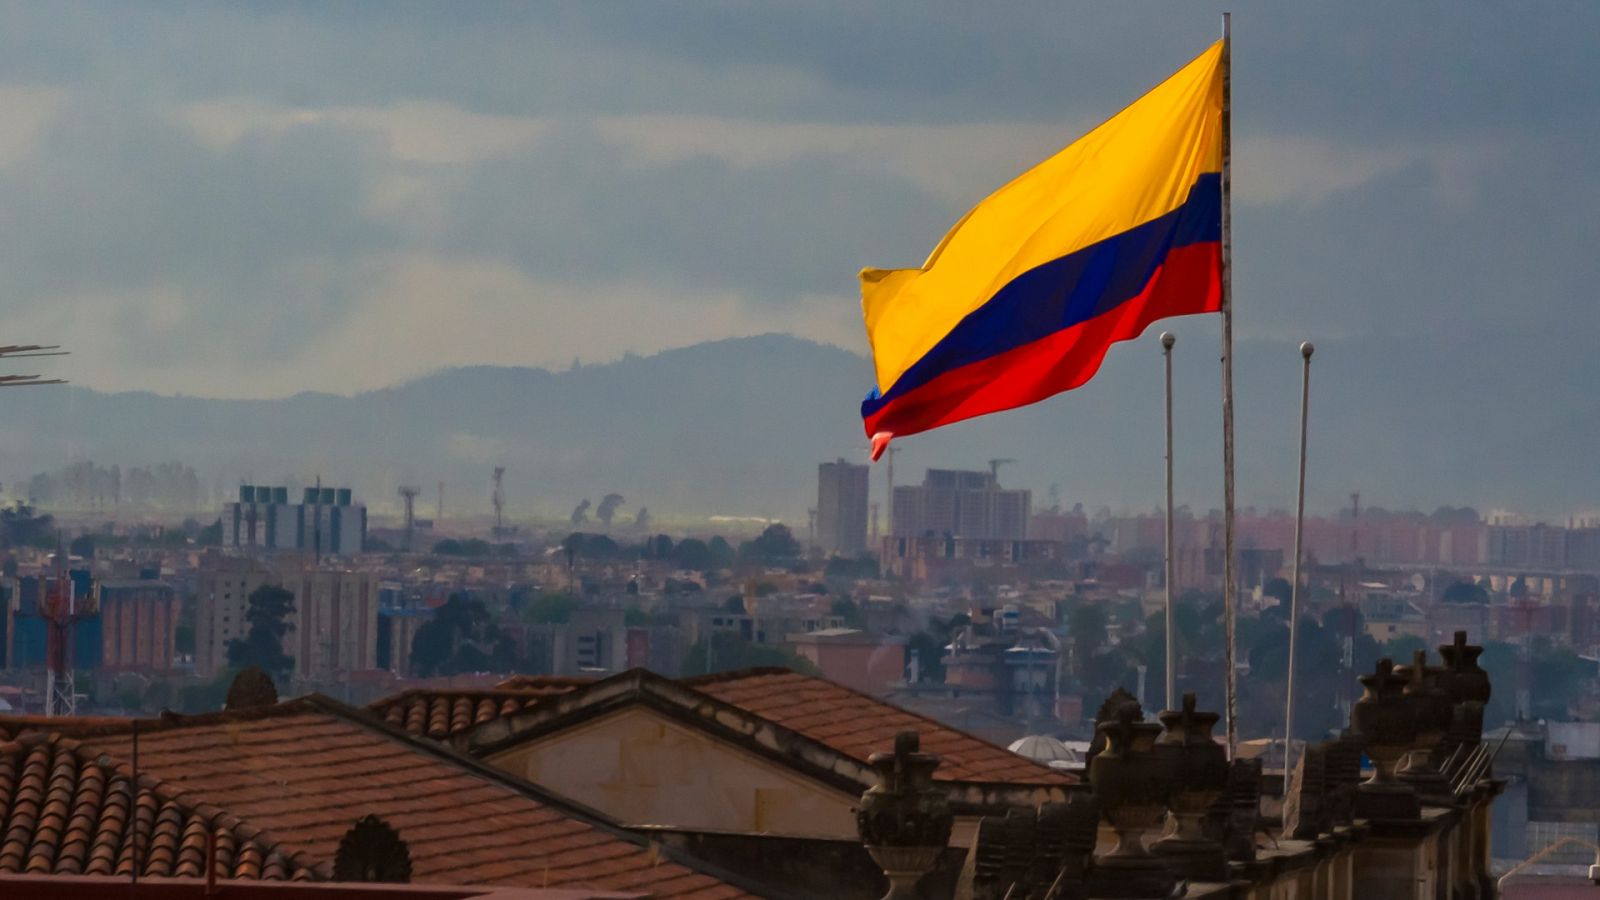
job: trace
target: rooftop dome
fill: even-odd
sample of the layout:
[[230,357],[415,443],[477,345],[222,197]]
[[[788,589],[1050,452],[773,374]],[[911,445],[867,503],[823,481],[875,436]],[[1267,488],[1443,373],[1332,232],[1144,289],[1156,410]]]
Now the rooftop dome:
[[1047,765],[1058,763],[1066,765],[1076,765],[1082,763],[1082,756],[1058,739],[1047,735],[1030,735],[1017,740],[1008,746],[1009,751],[1034,761]]

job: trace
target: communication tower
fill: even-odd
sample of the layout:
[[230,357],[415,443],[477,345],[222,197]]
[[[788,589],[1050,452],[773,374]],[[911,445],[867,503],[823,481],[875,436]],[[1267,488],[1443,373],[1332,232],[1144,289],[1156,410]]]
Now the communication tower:
[[413,486],[401,486],[398,490],[399,496],[403,499],[404,507],[404,528],[403,551],[408,552],[414,552],[415,521],[414,506],[416,497],[420,494],[420,489]]
[[46,581],[41,611],[47,630],[47,659],[45,716],[76,716],[78,696],[72,664],[72,639],[77,621],[95,616],[97,608],[94,589],[82,601],[76,596],[75,584],[68,573],[66,552],[64,546],[56,553],[56,573],[53,586]]

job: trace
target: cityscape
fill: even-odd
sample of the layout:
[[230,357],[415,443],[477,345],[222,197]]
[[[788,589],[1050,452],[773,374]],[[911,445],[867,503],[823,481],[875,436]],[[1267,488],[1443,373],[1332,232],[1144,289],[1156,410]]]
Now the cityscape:
[[0,898],[658,900],[1170,900],[1567,900],[1600,892],[1600,481],[1594,468],[1593,257],[1586,199],[1599,199],[1600,17],[1553,3],[1510,23],[1484,9],[1368,7],[1367,18],[1253,4],[1238,9],[889,10],[840,6],[482,5],[13,8],[0,82],[0,231],[10,239],[0,366],[0,433]]

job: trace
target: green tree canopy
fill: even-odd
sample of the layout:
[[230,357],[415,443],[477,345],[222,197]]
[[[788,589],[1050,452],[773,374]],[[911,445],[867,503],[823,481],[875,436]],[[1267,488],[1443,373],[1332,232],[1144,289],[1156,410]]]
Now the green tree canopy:
[[710,635],[713,641],[712,666],[707,668],[707,644],[704,638],[692,646],[684,658],[682,669],[685,676],[756,667],[782,667],[806,674],[819,675],[821,671],[807,659],[776,645],[758,644],[744,639],[735,633],[717,632]]
[[293,670],[295,659],[283,652],[283,639],[291,629],[287,619],[295,611],[293,592],[275,585],[262,585],[248,596],[245,617],[249,627],[244,638],[229,640],[228,657],[230,665],[237,670],[256,665],[280,684],[286,683]]
[[435,612],[433,619],[418,628],[411,650],[411,667],[422,677],[491,671],[508,671],[516,667],[515,644],[495,626],[483,602],[466,594],[452,594]]
[[747,561],[768,564],[787,562],[799,558],[803,552],[800,544],[793,536],[789,528],[781,523],[774,523],[763,530],[760,536],[741,545],[739,552],[739,559]]
[[1459,580],[1450,584],[1444,591],[1442,596],[1443,602],[1455,604],[1471,603],[1476,604],[1488,604],[1491,599],[1488,591],[1483,587],[1469,580]]

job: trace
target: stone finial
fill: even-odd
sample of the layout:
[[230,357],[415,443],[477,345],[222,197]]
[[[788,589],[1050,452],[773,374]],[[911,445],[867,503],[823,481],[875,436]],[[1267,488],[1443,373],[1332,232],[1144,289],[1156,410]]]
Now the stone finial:
[[1098,726],[1116,721],[1122,708],[1131,705],[1134,710],[1133,719],[1142,720],[1144,716],[1142,708],[1136,697],[1118,685],[1100,706],[1094,718],[1096,729],[1091,741],[1091,745],[1085,756],[1085,765],[1092,765],[1093,759],[1106,748],[1107,737],[1101,733]]
[[1167,834],[1152,846],[1152,851],[1166,859],[1181,876],[1194,880],[1227,881],[1227,861],[1222,845],[1204,831],[1203,820],[1211,806],[1226,791],[1229,771],[1226,750],[1213,739],[1212,732],[1220,717],[1216,712],[1198,712],[1195,693],[1184,693],[1182,709],[1164,711],[1157,716],[1166,729],[1156,742],[1156,750],[1170,758],[1174,773],[1174,786],[1168,801],[1171,814]]
[[1155,743],[1163,728],[1159,724],[1140,721],[1138,704],[1124,703],[1118,708],[1115,721],[1100,723],[1096,732],[1105,737],[1106,749],[1095,757],[1089,766],[1089,775],[1103,816],[1117,834],[1118,842],[1111,852],[1095,859],[1089,886],[1091,896],[1109,898],[1135,898],[1166,897],[1176,882],[1169,867],[1145,847],[1144,838],[1164,814],[1175,782],[1176,764],[1170,753],[1156,752]]
[[896,735],[894,753],[873,753],[868,762],[876,777],[876,783],[864,793],[856,811],[859,836],[890,881],[890,889],[884,900],[916,897],[915,884],[932,868],[948,844],[954,818],[944,792],[933,785],[932,774],[941,760],[935,755],[920,752],[920,741],[916,732],[908,731]]
[[1411,665],[1396,668],[1395,673],[1406,680],[1404,694],[1413,700],[1417,716],[1417,734],[1405,764],[1398,774],[1399,779],[1414,786],[1420,796],[1436,803],[1446,803],[1454,798],[1448,781],[1435,765],[1434,756],[1452,725],[1453,715],[1452,699],[1444,684],[1449,670],[1426,664],[1426,650],[1415,650]]
[[279,699],[278,693],[271,677],[259,667],[251,666],[240,671],[232,681],[226,697],[224,709],[231,711],[275,706]]
[[369,814],[356,822],[341,839],[334,861],[334,881],[379,883],[408,883],[411,879],[412,865],[408,846],[393,827],[375,815]]
[[1379,659],[1374,672],[1359,677],[1365,692],[1351,709],[1351,730],[1362,739],[1374,766],[1374,774],[1359,787],[1356,799],[1356,815],[1361,818],[1378,819],[1414,819],[1420,817],[1420,805],[1415,789],[1396,778],[1396,769],[1401,758],[1411,751],[1419,733],[1419,703],[1417,695],[1404,692],[1409,680],[1396,672],[1391,659]]

